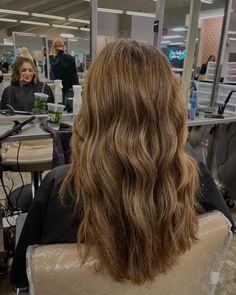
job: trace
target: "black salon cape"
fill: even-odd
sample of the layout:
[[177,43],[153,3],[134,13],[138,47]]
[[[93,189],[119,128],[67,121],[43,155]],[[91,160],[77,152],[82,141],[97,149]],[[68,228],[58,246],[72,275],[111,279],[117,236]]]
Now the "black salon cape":
[[[46,175],[36,194],[31,206],[21,234],[18,243],[15,253],[11,270],[11,282],[18,287],[23,287],[28,286],[28,282],[26,272],[26,250],[29,245],[40,244],[69,243],[76,242],[77,232],[77,228],[80,220],[73,217],[74,203],[68,192],[66,195],[66,205],[64,208],[58,199],[57,194],[61,183],[65,177],[68,170],[69,165],[63,165],[54,169]],[[199,198],[202,209],[200,213],[216,209],[224,213],[233,225],[233,221],[228,209],[223,198],[219,192],[209,172],[204,164],[199,161],[199,166],[201,178],[202,193],[196,197]]]
[[34,93],[37,92],[42,92],[42,89],[44,93],[49,95],[47,102],[52,103],[54,102],[54,96],[50,87],[49,87],[46,83],[43,90],[43,84],[42,82],[38,82],[36,83],[31,83],[23,85],[11,85],[5,88],[3,92],[0,104],[0,109],[5,109],[7,104],[11,105],[15,110],[23,111],[27,111],[31,112],[35,107],[35,98]]

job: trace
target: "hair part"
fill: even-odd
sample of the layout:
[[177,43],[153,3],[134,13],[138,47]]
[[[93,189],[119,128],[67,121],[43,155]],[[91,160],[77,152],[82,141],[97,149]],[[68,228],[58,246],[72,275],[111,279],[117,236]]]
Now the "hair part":
[[20,80],[20,70],[24,63],[26,63],[30,64],[33,69],[33,83],[37,83],[39,80],[38,73],[36,68],[32,60],[29,59],[25,57],[17,57],[17,58],[14,64],[13,65],[11,80],[11,85],[15,85],[19,84]]
[[150,45],[139,42],[126,40],[116,40],[105,47],[91,65],[88,72],[84,89],[82,107],[74,123],[72,139],[72,164],[61,189],[61,198],[71,181],[74,186],[74,197],[76,204],[76,212],[82,218],[78,230],[78,247],[83,239],[87,245],[87,251],[83,257],[85,261],[93,246],[99,262],[99,271],[104,271],[118,281],[129,280],[137,285],[154,279],[158,274],[165,273],[177,263],[179,256],[189,249],[197,239],[198,221],[195,209],[195,193],[198,183],[198,174],[195,161],[184,152],[187,135],[187,117],[184,105],[180,97],[178,81],[172,72],[167,58],[159,51]]

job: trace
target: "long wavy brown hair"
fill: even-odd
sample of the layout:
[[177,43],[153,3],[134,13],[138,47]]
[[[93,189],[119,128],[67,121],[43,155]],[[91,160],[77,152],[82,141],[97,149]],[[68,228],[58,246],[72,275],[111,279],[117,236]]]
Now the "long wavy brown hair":
[[34,73],[33,74],[33,81],[31,82],[35,83],[39,81],[39,79],[38,75],[37,70],[33,62],[29,59],[25,57],[17,57],[17,58],[14,64],[13,65],[11,80],[11,85],[16,85],[20,83],[20,70],[24,63],[29,63],[33,69]]
[[177,262],[180,255],[190,248],[197,239],[198,222],[195,207],[195,193],[198,182],[198,173],[195,161],[184,152],[187,132],[187,117],[184,105],[180,97],[178,81],[172,72],[167,58],[155,48],[147,44],[128,40],[119,40],[111,43],[105,47],[91,65],[88,72],[83,94],[82,107],[75,121],[72,139],[72,163],[61,190],[62,197],[69,183],[73,183],[77,214],[81,216],[81,222],[78,229],[78,248],[82,239],[88,245],[84,260],[90,252],[92,246],[100,263],[99,270],[110,274],[117,281],[129,280],[136,284],[142,284],[155,278],[159,273],[165,273]]

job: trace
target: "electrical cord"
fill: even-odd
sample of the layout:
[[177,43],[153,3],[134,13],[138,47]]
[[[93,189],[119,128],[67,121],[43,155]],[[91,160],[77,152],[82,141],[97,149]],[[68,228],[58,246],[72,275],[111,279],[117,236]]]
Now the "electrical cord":
[[17,163],[17,171],[19,174],[21,179],[22,185],[20,190],[16,198],[16,209],[17,207],[19,211],[19,205],[18,207],[19,203],[18,205],[19,201],[19,199],[24,187],[24,180],[20,170],[19,161],[19,154],[21,145],[21,141],[20,140],[17,152],[17,159],[16,157]]

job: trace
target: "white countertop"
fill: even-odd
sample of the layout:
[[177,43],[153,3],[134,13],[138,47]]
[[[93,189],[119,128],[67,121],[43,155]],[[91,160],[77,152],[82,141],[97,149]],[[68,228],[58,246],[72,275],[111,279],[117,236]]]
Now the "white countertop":
[[[51,134],[43,130],[39,126],[39,121],[47,117],[46,113],[45,115],[37,115],[35,120],[28,124],[23,127],[21,132],[15,135],[13,135],[4,140],[5,142],[9,141],[13,141],[41,139],[46,139],[51,137]],[[200,126],[204,125],[225,124],[233,122],[236,122],[236,115],[232,114],[227,114],[225,111],[223,119],[215,118],[205,118],[203,113],[197,116],[195,120],[188,120],[188,126]],[[13,127],[13,120],[19,120],[20,122],[29,117],[29,115],[25,116],[26,115],[6,116],[0,115],[0,135]],[[62,118],[62,122],[68,123],[72,125],[73,119],[73,114],[69,114],[65,113]]]

